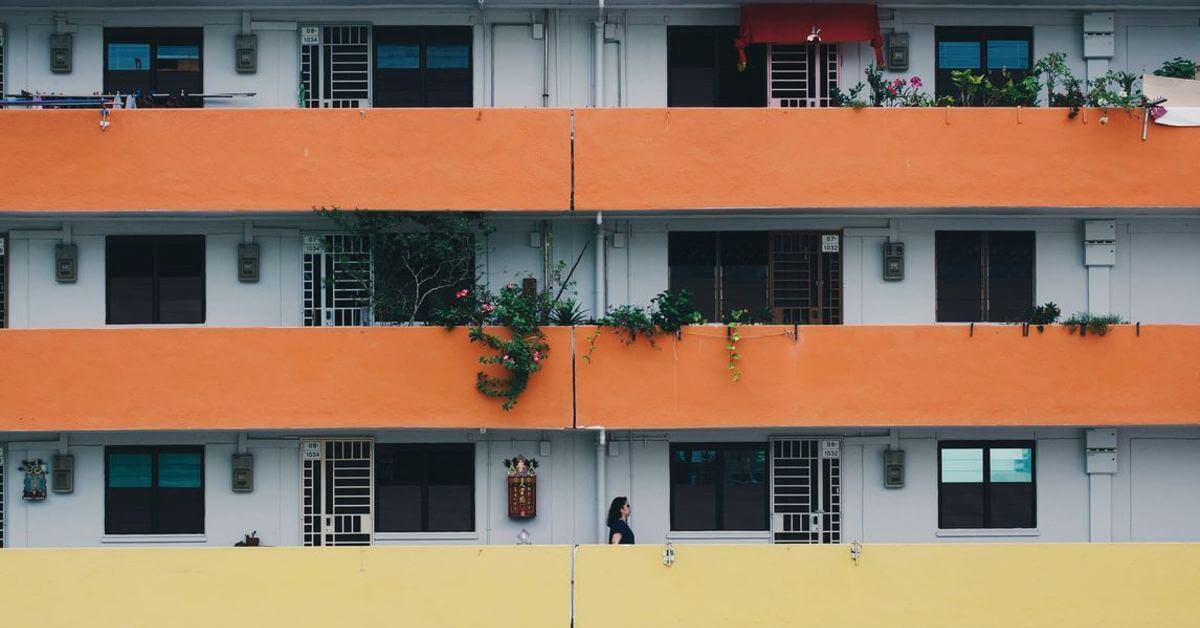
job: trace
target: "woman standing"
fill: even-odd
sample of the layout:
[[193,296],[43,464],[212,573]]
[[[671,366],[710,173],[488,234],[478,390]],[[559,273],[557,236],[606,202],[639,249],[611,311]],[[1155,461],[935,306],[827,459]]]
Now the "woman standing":
[[609,544],[635,544],[634,534],[628,523],[631,512],[631,507],[627,497],[619,496],[612,501],[608,514],[607,523],[609,530]]

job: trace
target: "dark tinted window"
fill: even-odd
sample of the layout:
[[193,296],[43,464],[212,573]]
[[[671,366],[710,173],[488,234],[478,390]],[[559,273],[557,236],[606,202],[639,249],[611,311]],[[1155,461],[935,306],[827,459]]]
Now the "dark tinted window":
[[672,290],[686,289],[691,291],[698,310],[710,320],[720,320],[723,315],[735,310],[748,310],[750,317],[758,317],[767,310],[769,301],[768,275],[769,242],[767,232],[671,232],[668,237],[669,284]]
[[1035,234],[1028,231],[937,231],[935,237],[935,253],[937,322],[1012,322],[1022,320],[1033,304],[1035,296]]
[[1035,448],[1033,441],[986,441],[982,442],[943,442],[939,444],[939,529],[967,528],[1036,528]]
[[766,444],[703,444],[699,445],[674,445],[671,450],[671,529],[676,531],[733,530],[768,530],[767,512],[768,506]]
[[105,534],[199,534],[204,532],[204,451],[202,447],[106,447]]
[[1002,84],[1006,72],[1015,83],[1026,77],[1031,67],[1033,29],[1028,27],[937,27],[935,31],[936,81],[935,89],[938,96],[951,96],[957,98],[959,94],[952,81],[951,72],[958,70],[970,70],[976,75],[986,73],[991,81],[998,85]]
[[376,530],[384,532],[474,531],[474,453],[472,445],[438,445],[380,444],[376,447]]
[[375,27],[374,35],[373,105],[377,107],[469,107],[473,105],[472,60],[472,29],[468,27]]
[[106,268],[107,278],[107,324],[203,323],[205,318],[205,240],[203,236],[109,236],[107,240]]
[[180,94],[203,94],[203,28],[111,28],[104,31],[105,44],[104,61],[104,88],[106,93],[139,94],[138,106],[202,106],[203,100],[191,98],[180,98]]
[[766,46],[752,44],[747,51],[748,64],[743,72],[737,70],[737,54],[733,43],[738,34],[738,26],[668,26],[668,105],[674,107],[766,107]]

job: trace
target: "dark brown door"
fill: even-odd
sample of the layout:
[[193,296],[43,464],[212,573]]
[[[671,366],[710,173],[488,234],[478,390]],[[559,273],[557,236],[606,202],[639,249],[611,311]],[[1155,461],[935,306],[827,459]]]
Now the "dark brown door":
[[776,323],[813,324],[839,324],[843,323],[842,304],[842,237],[840,231],[797,231],[793,232],[771,232],[770,237],[770,279],[773,318]]

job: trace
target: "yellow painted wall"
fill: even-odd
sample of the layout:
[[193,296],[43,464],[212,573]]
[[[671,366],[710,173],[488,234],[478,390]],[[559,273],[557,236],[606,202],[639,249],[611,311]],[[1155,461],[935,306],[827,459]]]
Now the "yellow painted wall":
[[1200,626],[1200,544],[994,544],[900,545],[867,545],[856,566],[849,556],[849,546],[676,546],[677,560],[669,569],[661,563],[662,546],[580,547],[576,563],[576,628],[646,627],[731,628],[752,627],[885,628],[1071,628],[1167,628]]
[[77,628],[129,627],[178,628],[202,627],[293,628],[489,627],[502,628],[567,627],[570,615],[570,546],[522,547],[498,547],[102,549],[0,550],[0,625]]
[[[681,627],[696,628],[789,627],[986,628],[1188,628],[1200,625],[1200,544],[949,544],[945,545],[868,545],[856,566],[849,558],[849,546],[676,546],[677,561],[670,569],[661,563],[662,546],[581,546],[575,551],[575,628]],[[0,550],[0,598],[5,626],[160,628],[222,627],[421,628],[570,628],[572,547],[468,547],[84,549]]]

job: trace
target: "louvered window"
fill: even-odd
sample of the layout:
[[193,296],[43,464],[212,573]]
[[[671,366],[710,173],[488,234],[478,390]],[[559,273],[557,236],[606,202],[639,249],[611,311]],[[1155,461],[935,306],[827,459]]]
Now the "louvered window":
[[838,85],[839,59],[837,46],[833,44],[775,44],[770,46],[768,66],[769,106],[774,107],[827,107],[831,105],[832,89]]
[[766,105],[766,85],[765,81],[766,45],[750,45],[747,50],[747,67],[742,71],[737,71],[737,56],[733,44],[738,35],[738,26],[669,26],[667,30],[668,80],[668,107],[761,107]]
[[366,25],[310,26],[301,26],[300,38],[301,106],[311,108],[356,108],[369,107],[371,102],[371,27]]

